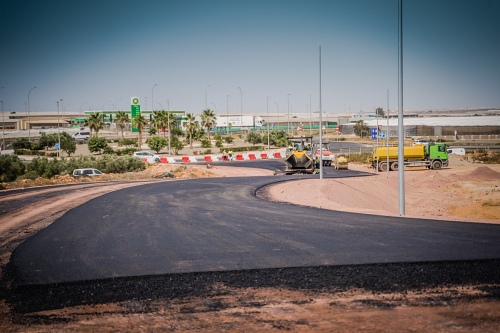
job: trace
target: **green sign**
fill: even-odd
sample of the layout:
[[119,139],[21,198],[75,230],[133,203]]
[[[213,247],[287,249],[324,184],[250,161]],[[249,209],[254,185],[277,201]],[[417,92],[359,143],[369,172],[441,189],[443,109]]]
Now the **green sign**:
[[[136,116],[141,114],[140,109],[139,99],[136,97],[132,97],[131,100],[131,120],[133,120],[135,116]],[[138,130],[136,127],[132,126],[132,132],[138,132]]]

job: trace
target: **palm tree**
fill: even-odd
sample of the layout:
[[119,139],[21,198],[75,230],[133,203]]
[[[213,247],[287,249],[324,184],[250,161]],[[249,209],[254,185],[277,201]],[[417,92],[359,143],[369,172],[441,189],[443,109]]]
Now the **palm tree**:
[[89,127],[92,137],[92,133],[94,130],[96,134],[96,138],[98,135],[98,131],[104,127],[104,122],[100,113],[95,113],[91,115],[90,116],[90,117],[85,120],[84,126],[85,126]]
[[199,123],[195,120],[195,116],[193,114],[189,113],[187,114],[186,115],[186,121],[185,123],[186,131],[189,135],[189,137],[190,147],[193,148],[193,135],[196,131],[199,125]]
[[115,122],[115,124],[119,126],[121,129],[121,137],[123,141],[123,134],[124,128],[127,122],[129,122],[129,120],[128,113],[122,111],[118,111],[116,115]]
[[166,111],[162,110],[163,111],[153,111],[153,115],[154,117],[152,121],[153,126],[157,129],[157,134],[161,128],[164,132],[164,138],[165,136],[165,131],[164,131],[167,126],[167,116],[168,116]]
[[209,141],[210,139],[210,130],[216,123],[216,117],[213,110],[209,109],[204,109],[201,115],[202,123],[201,123],[203,127],[207,128],[208,138]]
[[138,149],[141,150],[142,140],[142,133],[145,127],[148,123],[148,121],[144,118],[143,118],[141,114],[137,114],[132,120],[132,124],[138,129],[139,136],[138,137]]

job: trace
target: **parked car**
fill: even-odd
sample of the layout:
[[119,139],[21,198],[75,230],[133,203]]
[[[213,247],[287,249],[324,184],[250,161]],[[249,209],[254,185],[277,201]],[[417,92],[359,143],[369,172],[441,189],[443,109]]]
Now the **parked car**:
[[133,153],[133,157],[141,158],[142,159],[146,159],[147,162],[153,164],[151,163],[156,163],[160,162],[160,160],[161,156],[150,152],[148,151],[139,151]]
[[100,170],[92,168],[83,168],[81,169],[75,169],[73,172],[73,176],[76,177],[91,177],[105,175]]

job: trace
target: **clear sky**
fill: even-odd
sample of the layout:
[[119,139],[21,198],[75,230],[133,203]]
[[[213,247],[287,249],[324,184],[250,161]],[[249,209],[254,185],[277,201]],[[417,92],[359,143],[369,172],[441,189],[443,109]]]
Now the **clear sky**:
[[[153,109],[172,109],[200,113],[207,106],[220,114],[229,113],[240,113],[243,96],[243,113],[265,113],[269,102],[269,112],[285,114],[289,105],[292,112],[308,112],[311,99],[313,112],[319,110],[319,45],[322,49],[322,111],[327,112],[347,112],[372,111],[377,107],[387,108],[387,89],[390,91],[390,109],[397,109],[398,69],[398,0],[247,0],[89,0],[83,1],[49,0],[44,1],[0,0],[0,88],[5,111],[25,111],[29,96],[31,112],[57,110],[56,100],[63,99],[65,111],[103,110],[130,110],[130,98],[135,95],[141,99],[141,108]],[[404,108],[412,110],[487,107],[500,107],[500,0],[403,0],[404,50]]]

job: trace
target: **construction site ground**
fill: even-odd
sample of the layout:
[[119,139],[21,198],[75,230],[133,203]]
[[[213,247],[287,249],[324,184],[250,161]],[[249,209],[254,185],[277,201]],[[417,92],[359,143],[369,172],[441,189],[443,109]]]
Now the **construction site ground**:
[[[332,278],[331,271],[313,270],[315,275],[311,279],[311,272],[284,271],[266,276],[266,283],[235,284],[213,283],[203,295],[193,294],[181,297],[145,297],[95,304],[68,306],[37,312],[16,311],[4,296],[0,303],[0,332],[117,332],[143,332],[154,331],[177,332],[333,332],[498,332],[500,328],[500,287],[497,280],[481,279],[481,275],[487,275],[498,268],[498,260],[489,264],[479,263],[475,267],[489,268],[486,272],[479,270],[477,274],[480,283],[474,282],[474,273],[466,272],[468,266],[457,264],[442,264],[399,265],[383,268],[383,274],[376,274],[377,269],[368,267],[340,269],[337,274],[344,277],[346,282],[343,288],[324,287],[324,281]],[[463,157],[452,155],[449,168],[434,171],[423,168],[408,169],[405,173],[405,216],[479,223],[500,223],[500,165],[486,165],[474,163]],[[280,183],[268,188],[268,194],[273,200],[344,211],[397,216],[399,212],[397,173],[377,173],[364,165],[350,164],[348,168],[375,173],[373,177],[298,180],[290,183]],[[4,268],[15,245],[51,223],[67,210],[92,198],[126,186],[133,186],[136,180],[156,181],[151,177],[170,171],[178,178],[247,176],[272,175],[272,171],[214,165],[211,169],[204,165],[160,165],[153,165],[143,172],[120,175],[106,175],[101,181],[124,179],[131,180],[126,184],[118,184],[76,193],[32,207],[26,207],[16,212],[15,219],[12,215],[0,217],[1,245],[1,263]],[[65,176],[50,180],[22,181],[12,186],[21,187],[76,182],[73,177]],[[378,281],[362,286],[348,281]],[[279,283],[280,279],[287,281],[297,278],[300,283]],[[398,281],[394,276],[403,273],[407,278]],[[46,216],[33,225],[32,220],[37,216]],[[248,274],[234,277],[239,281],[248,278]],[[472,274],[470,279],[457,279],[461,275]],[[4,285],[2,295],[9,294],[8,286]],[[57,213],[51,212],[57,206]]]

